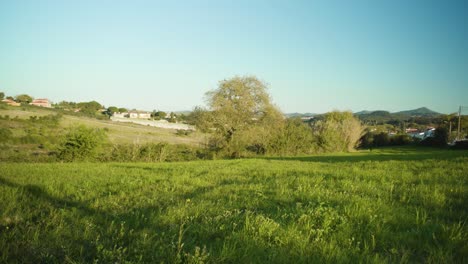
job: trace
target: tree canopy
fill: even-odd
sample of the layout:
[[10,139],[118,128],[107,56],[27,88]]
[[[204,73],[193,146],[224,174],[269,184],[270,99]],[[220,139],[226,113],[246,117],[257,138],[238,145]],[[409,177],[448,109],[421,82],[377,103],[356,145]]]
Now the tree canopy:
[[20,94],[22,95],[17,95],[15,99],[16,102],[27,104],[31,103],[33,100],[34,99],[30,96],[26,94]]
[[83,114],[92,115],[90,116],[96,115],[96,112],[104,107],[99,103],[95,101],[90,101],[92,102],[81,102],[76,105],[82,110],[79,112],[85,113]]
[[203,130],[213,132],[212,145],[216,148],[224,149],[232,155],[236,156],[247,146],[252,144],[261,135],[268,135],[266,127],[271,126],[283,119],[281,112],[272,104],[268,93],[266,84],[253,76],[236,76],[236,77],[219,82],[218,88],[208,92],[205,95],[208,109],[196,108],[193,114],[198,117],[197,126]]
[[316,135],[318,147],[324,152],[340,152],[353,150],[359,143],[359,141],[364,132],[364,129],[358,119],[353,116],[352,112],[346,112],[333,111],[325,115],[323,120],[317,121],[313,126],[315,135]]
[[108,107],[106,111],[108,115],[112,116],[114,114],[112,113],[119,112],[119,109],[118,108],[114,106],[109,106],[111,107]]

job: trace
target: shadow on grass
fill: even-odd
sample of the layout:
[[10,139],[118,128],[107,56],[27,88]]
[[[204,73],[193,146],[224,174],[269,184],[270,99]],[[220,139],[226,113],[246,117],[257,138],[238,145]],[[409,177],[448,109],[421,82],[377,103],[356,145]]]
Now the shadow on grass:
[[308,156],[284,157],[265,157],[261,159],[270,160],[278,160],[293,161],[314,162],[337,163],[344,162],[354,162],[377,161],[418,161],[431,159],[444,160],[451,160],[460,157],[468,157],[468,151],[447,150],[443,149],[423,148],[381,148],[383,149],[367,150],[361,150],[361,152],[324,155]]
[[[43,186],[28,184],[22,185],[4,178],[0,177],[0,186],[17,189],[23,208],[29,212],[26,218],[14,225],[0,223],[0,232],[11,232],[16,229],[22,237],[29,237],[27,233],[22,233],[27,224],[29,232],[33,230],[46,240],[40,242],[41,246],[38,248],[33,241],[26,244],[19,240],[11,240],[11,246],[17,248],[6,255],[9,259],[24,263],[47,262],[54,262],[61,263],[69,261],[70,253],[77,262],[85,262],[89,263],[99,259],[105,262],[142,262],[146,263],[169,262],[176,262],[180,254],[179,249],[175,247],[182,228],[186,229],[183,232],[184,252],[193,252],[196,246],[206,245],[215,259],[221,252],[222,241],[233,234],[218,232],[213,233],[201,232],[199,227],[203,224],[196,221],[191,223],[186,218],[178,219],[171,223],[164,222],[165,212],[173,206],[178,206],[177,202],[173,203],[161,202],[118,210],[95,208],[87,201],[78,201],[54,196],[48,193]],[[50,230],[44,230],[44,226],[50,225],[49,221],[58,210],[73,229],[85,231],[82,220],[85,219],[96,226],[100,238],[99,243],[91,241],[84,236],[76,236],[76,232],[63,234]],[[259,253],[259,259],[266,258],[268,249],[256,243],[250,238],[238,239],[239,249],[248,244],[251,250]],[[151,247],[136,248],[132,247],[140,237],[140,232],[147,232],[151,230],[151,236],[157,238]],[[211,191],[215,187],[202,187],[188,193],[181,194],[176,200],[183,201],[187,198],[192,198],[200,196]],[[116,240],[116,232],[108,229],[112,226],[118,226],[124,224],[126,229],[125,236]],[[128,253],[121,255],[120,248],[132,248],[136,254]],[[107,259],[101,259],[103,250],[112,256]],[[282,253],[292,259],[297,256],[288,252]],[[64,251],[64,245],[71,246],[72,247]],[[217,237],[217,242],[212,238]],[[152,219],[147,218],[152,215]],[[43,256],[48,256],[47,260]]]

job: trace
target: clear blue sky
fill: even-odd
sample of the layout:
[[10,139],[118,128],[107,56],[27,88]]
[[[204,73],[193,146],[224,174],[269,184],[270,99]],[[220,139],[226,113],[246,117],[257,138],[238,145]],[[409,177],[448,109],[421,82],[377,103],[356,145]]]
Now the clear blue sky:
[[109,0],[51,1],[1,0],[0,5],[0,91],[13,96],[24,93],[57,101],[85,101],[96,100],[107,106],[113,105],[146,110],[191,110],[195,105],[204,105],[203,96],[206,91],[216,88],[218,81],[238,75],[254,75],[268,83],[273,100],[284,112],[326,112],[334,109],[355,111],[380,109],[392,111],[406,110],[424,106],[440,112],[455,112],[459,104],[468,105],[468,1],[393,0],[319,1],[127,1]]

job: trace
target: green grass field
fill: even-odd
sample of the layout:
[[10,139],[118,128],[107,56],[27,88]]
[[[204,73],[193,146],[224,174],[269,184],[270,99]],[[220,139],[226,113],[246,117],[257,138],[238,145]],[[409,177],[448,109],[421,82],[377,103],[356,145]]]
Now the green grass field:
[[274,158],[151,164],[147,163],[77,163],[59,164],[0,163],[0,262],[5,263],[282,263],[354,263],[359,262],[382,263],[467,263],[468,257],[468,152],[402,148],[392,148],[349,154],[278,159]]

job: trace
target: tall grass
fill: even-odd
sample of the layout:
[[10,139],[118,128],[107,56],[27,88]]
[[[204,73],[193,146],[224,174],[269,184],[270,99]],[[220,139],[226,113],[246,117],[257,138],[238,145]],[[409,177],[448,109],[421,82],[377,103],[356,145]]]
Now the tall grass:
[[86,163],[50,164],[0,163],[0,262],[55,263],[110,263],[182,263],[347,263],[354,262],[391,263],[395,262],[466,263],[468,258],[468,188],[468,153],[443,151],[403,149],[387,149],[364,153],[278,159],[274,158],[220,161],[200,161],[156,164],[148,163]]

